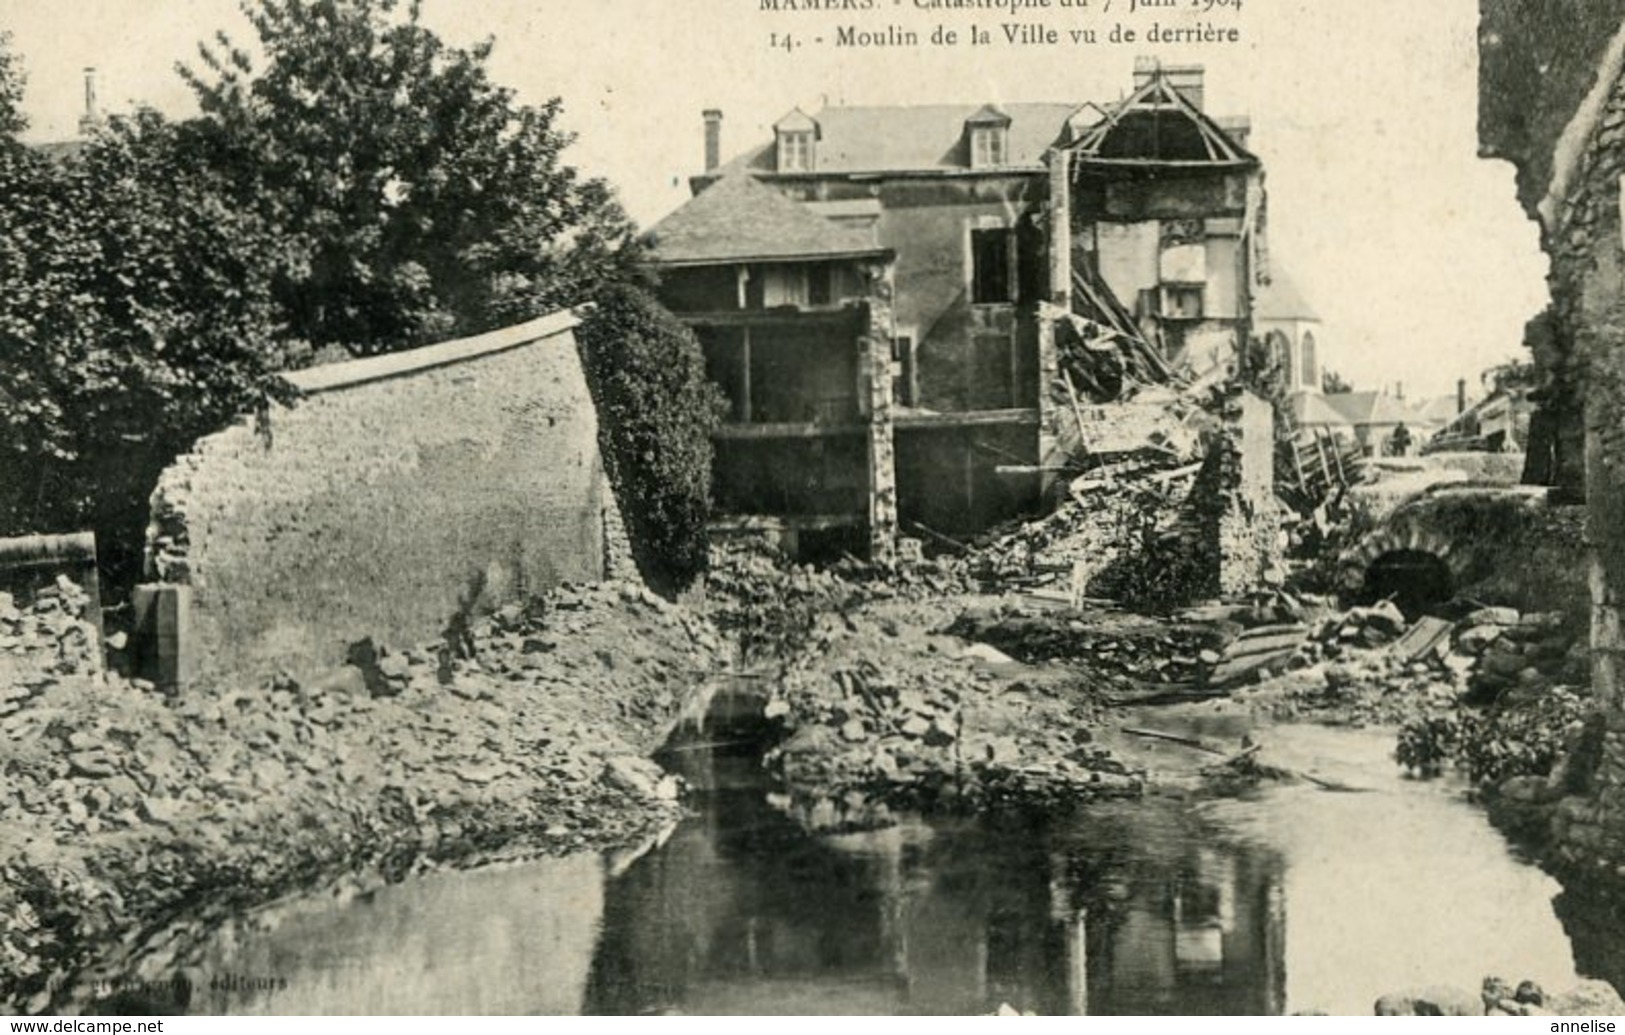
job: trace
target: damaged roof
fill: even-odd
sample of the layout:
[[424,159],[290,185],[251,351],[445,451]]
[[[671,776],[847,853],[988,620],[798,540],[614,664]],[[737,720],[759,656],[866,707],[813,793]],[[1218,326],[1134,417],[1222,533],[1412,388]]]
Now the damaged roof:
[[1259,161],[1213,118],[1209,116],[1164,77],[1158,74],[1113,108],[1106,119],[1083,134],[1070,149],[1082,164],[1254,165]]
[[803,261],[882,256],[890,253],[877,245],[871,232],[840,225],[763,185],[749,174],[737,173],[718,180],[652,228],[646,236],[655,263],[668,266],[769,261]]

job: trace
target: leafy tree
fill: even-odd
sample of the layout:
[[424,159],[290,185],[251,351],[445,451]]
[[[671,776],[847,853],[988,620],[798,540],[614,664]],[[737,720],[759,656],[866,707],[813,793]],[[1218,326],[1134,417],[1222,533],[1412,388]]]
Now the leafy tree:
[[1337,394],[1348,394],[1354,392],[1354,386],[1334,370],[1326,368],[1322,376],[1322,390],[1324,394],[1332,395]]
[[201,49],[201,68],[179,68],[196,94],[215,147],[214,163],[232,173],[238,198],[287,234],[302,258],[275,286],[294,335],[319,347],[338,343],[358,353],[382,352],[476,332],[579,303],[602,281],[620,275],[634,256],[630,223],[604,183],[578,176],[560,157],[572,138],[556,127],[561,101],[526,107],[488,77],[489,39],[468,50],[449,47],[419,22],[419,5],[398,0],[252,0],[243,4],[265,56],[263,71],[224,33]]
[[577,332],[584,365],[600,419],[602,453],[633,542],[641,572],[654,585],[666,591],[684,586],[705,569],[712,455],[711,437],[724,406],[719,391],[706,379],[703,353],[693,333],[640,286],[615,282],[598,293],[595,310]]
[[0,31],[0,145],[7,141],[14,142],[15,137],[27,128],[27,120],[21,109],[26,81],[26,76],[20,59],[12,49],[12,33]]
[[1522,396],[1543,386],[1542,373],[1532,360],[1519,359],[1500,364],[1485,371],[1482,376],[1482,382],[1493,392],[1506,392],[1510,394]]
[[194,134],[149,112],[111,124],[71,160],[59,163],[20,146],[0,149],[0,513],[0,527],[11,533],[91,527],[103,534],[104,556],[120,581],[133,576],[147,497],[159,470],[195,439],[280,391],[271,375],[289,361],[270,292],[279,239],[222,193],[208,170],[193,161]]
[[55,162],[14,142],[22,69],[0,45],[0,534],[95,527],[122,582],[135,573],[146,501],[159,471],[201,436],[289,391],[275,375],[323,351],[382,352],[510,324],[598,296],[601,309],[582,334],[587,366],[601,408],[606,460],[651,579],[676,586],[702,568],[714,394],[692,335],[627,280],[636,258],[630,223],[605,183],[580,177],[561,158],[571,138],[556,128],[559,101],[526,108],[486,76],[489,41],[467,51],[450,48],[419,24],[417,5],[392,0],[255,0],[245,5],[265,56],[263,73],[224,35],[202,51],[202,71],[181,70],[203,107],[200,119],[175,125],[150,112],[114,121],[73,158]]

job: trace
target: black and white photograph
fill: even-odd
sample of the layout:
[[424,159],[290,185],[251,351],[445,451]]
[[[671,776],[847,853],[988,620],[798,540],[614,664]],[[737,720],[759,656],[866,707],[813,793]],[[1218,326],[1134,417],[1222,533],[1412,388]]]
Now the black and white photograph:
[[0,1007],[12,1032],[188,1032],[186,1017],[845,1016],[965,1017],[1552,1016],[1539,1030],[1609,1032],[1625,1005],[1625,0],[0,0]]

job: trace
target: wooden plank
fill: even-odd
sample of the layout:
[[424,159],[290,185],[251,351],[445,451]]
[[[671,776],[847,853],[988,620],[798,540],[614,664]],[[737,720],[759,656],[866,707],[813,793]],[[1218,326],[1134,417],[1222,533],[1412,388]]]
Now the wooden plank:
[[1285,664],[1296,652],[1296,646],[1291,648],[1244,658],[1222,665],[1210,676],[1210,682],[1214,685],[1225,686],[1239,681],[1245,677],[1255,675],[1276,664]]
[[1306,635],[1306,626],[1301,623],[1278,623],[1270,625],[1259,626],[1242,633],[1236,638],[1236,642],[1264,637],[1270,637],[1287,633],[1294,633],[1300,636]]
[[1421,619],[1389,649],[1407,662],[1413,662],[1423,657],[1437,646],[1454,628],[1453,623],[1443,619],[1429,616]]
[[866,425],[822,425],[814,423],[762,423],[758,424],[723,424],[714,431],[713,438],[723,440],[818,439],[851,436],[865,434],[868,429]]
[[1283,650],[1291,650],[1301,646],[1305,638],[1303,632],[1234,643],[1224,654],[1222,664],[1242,660],[1264,654],[1277,653]]
[[939,413],[915,412],[900,412],[894,419],[894,426],[899,429],[928,428],[936,427],[957,428],[991,426],[1036,426],[1040,420],[1039,410],[1021,408],[1017,409]]
[[1061,373],[1063,382],[1078,430],[1080,447],[1086,455],[1091,451],[1089,445],[1089,436],[1075,387],[1068,371],[1062,368]]

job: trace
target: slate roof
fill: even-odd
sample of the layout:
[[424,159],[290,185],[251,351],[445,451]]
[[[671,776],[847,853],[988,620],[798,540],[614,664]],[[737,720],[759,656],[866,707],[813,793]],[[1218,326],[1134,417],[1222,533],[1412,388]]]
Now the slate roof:
[[[970,166],[965,122],[989,114],[989,104],[962,105],[870,106],[827,107],[812,117],[820,127],[816,153],[817,173],[841,174],[948,170],[965,171]],[[991,110],[1009,118],[1006,165],[999,169],[1040,170],[1045,150],[1060,143],[1068,118],[1080,109],[1079,103],[1008,103]],[[766,173],[776,172],[776,145],[770,142],[750,150],[718,170],[719,175],[744,170]]]
[[[1416,401],[1410,407],[1412,413],[1419,422],[1440,424],[1452,422],[1462,411],[1458,407],[1459,403],[1455,393]],[[1475,404],[1476,400],[1469,400],[1469,408]]]
[[1330,404],[1327,397],[1315,392],[1305,392],[1291,397],[1291,406],[1294,419],[1298,425],[1336,427],[1348,427],[1352,422],[1337,408]]
[[1319,322],[1320,317],[1304,297],[1294,281],[1286,275],[1275,269],[1270,283],[1260,292],[1255,311],[1255,317],[1260,320]]
[[1383,393],[1372,391],[1343,393],[1326,396],[1327,401],[1346,417],[1350,423],[1357,425],[1388,425],[1416,419],[1403,402]]
[[759,261],[803,261],[885,255],[870,233],[836,224],[741,172],[721,178],[652,228],[646,236],[656,264],[672,266]]

